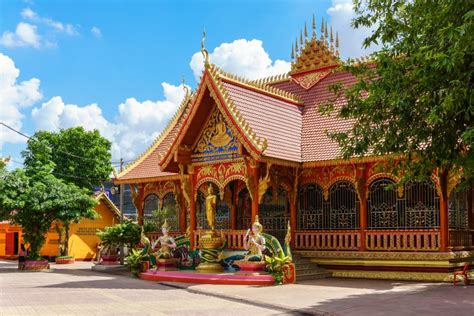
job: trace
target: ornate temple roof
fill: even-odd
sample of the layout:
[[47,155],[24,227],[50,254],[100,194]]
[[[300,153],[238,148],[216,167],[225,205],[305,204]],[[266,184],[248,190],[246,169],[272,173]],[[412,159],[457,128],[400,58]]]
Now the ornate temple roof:
[[[320,32],[320,39],[317,39],[315,22],[313,17],[312,34],[309,38],[306,25],[299,38],[292,48],[292,61],[290,73],[256,80],[248,80],[223,71],[208,62],[207,51],[203,48],[205,59],[205,69],[199,86],[192,96],[188,95],[169,124],[153,144],[135,161],[119,174],[116,182],[129,183],[145,182],[155,178],[178,178],[178,174],[162,170],[169,170],[168,165],[176,155],[186,134],[195,133],[187,131],[200,108],[204,94],[208,93],[224,116],[227,124],[231,127],[239,141],[248,153],[257,159],[271,158],[295,164],[338,159],[340,152],[338,145],[327,136],[327,132],[346,130],[352,126],[352,122],[338,118],[334,115],[323,115],[318,112],[318,107],[334,95],[328,89],[333,83],[341,83],[346,86],[354,83],[355,79],[351,74],[337,70],[340,64],[338,48],[338,35],[334,36],[331,30],[323,20]],[[346,101],[342,98],[336,101],[336,107],[343,105]]]

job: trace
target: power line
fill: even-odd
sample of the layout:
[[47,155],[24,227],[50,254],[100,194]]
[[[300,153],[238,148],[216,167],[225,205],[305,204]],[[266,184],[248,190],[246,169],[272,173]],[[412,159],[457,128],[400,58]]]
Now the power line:
[[[10,130],[28,139],[30,139],[35,138],[30,136],[29,136],[21,132],[6,124],[2,122],[0,122],[0,124],[4,126]],[[57,149],[55,150],[59,152],[65,154],[69,156],[86,160],[95,160],[94,158],[90,158],[77,155],[64,151]],[[116,162],[112,161],[111,163],[113,164],[120,165],[121,162],[120,161]],[[52,150],[54,149],[49,146],[46,146],[50,149]],[[124,163],[127,163],[131,161],[131,160],[127,161],[122,162]]]

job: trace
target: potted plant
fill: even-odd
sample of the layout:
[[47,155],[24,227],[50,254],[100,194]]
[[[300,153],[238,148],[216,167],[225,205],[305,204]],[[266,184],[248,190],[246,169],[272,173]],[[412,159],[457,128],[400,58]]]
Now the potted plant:
[[135,245],[139,243],[141,234],[141,227],[137,224],[128,220],[121,223],[105,228],[104,231],[98,231],[97,234],[101,239],[101,243],[106,254],[101,256],[102,262],[106,264],[116,263],[118,261],[119,257],[117,252],[117,248],[122,244],[126,246],[131,250]]
[[274,277],[275,283],[279,285],[283,284],[285,271],[291,263],[291,258],[282,252],[279,252],[273,256],[265,256],[266,266],[266,270]]
[[143,264],[145,261],[143,260],[145,257],[139,249],[132,249],[131,253],[127,256],[127,264],[131,271],[133,276],[138,277],[140,271],[141,273],[145,268]]

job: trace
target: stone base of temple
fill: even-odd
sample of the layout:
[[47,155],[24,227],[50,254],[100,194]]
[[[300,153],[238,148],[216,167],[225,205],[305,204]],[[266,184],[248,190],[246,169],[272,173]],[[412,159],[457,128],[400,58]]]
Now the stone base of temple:
[[196,268],[197,273],[198,272],[205,273],[214,273],[223,272],[224,270],[220,263],[216,263],[202,262],[204,263],[200,263]]
[[474,251],[430,252],[360,252],[338,251],[297,251],[302,256],[308,258],[319,266],[326,268],[335,277],[378,279],[404,280],[423,281],[435,281],[452,282],[453,278],[453,272],[461,270],[466,262],[471,263],[471,269],[474,269]]

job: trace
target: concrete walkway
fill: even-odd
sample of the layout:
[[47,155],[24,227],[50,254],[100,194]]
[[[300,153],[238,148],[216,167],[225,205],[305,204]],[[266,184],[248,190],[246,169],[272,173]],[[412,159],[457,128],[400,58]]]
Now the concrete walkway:
[[79,262],[73,265],[52,266],[54,270],[47,272],[19,272],[15,270],[15,263],[0,261],[0,315],[37,314],[53,315],[57,314],[80,315],[118,315],[129,314],[152,315],[247,315],[251,314],[268,315],[457,315],[474,315],[474,286],[459,285],[455,289],[451,284],[343,279],[327,279],[305,282],[301,284],[267,287],[215,285],[167,284],[138,280],[122,275],[112,275],[90,271],[90,263]]

